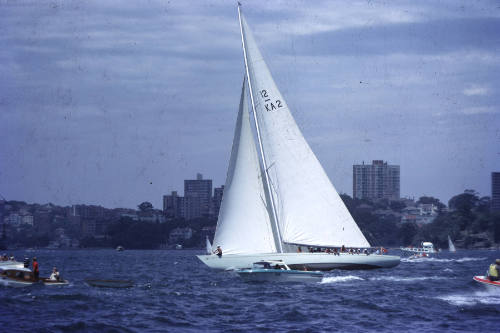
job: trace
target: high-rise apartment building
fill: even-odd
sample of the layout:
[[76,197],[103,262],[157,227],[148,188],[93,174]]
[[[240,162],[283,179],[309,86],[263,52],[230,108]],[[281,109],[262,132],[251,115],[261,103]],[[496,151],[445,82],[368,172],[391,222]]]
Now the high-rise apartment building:
[[400,165],[389,165],[385,162],[381,160],[373,160],[371,165],[367,164],[353,165],[353,198],[374,200],[379,199],[383,199],[396,200],[400,198]]
[[183,198],[178,196],[177,191],[173,191],[172,190],[171,195],[164,195],[163,198],[163,211],[166,217],[169,218],[176,218],[181,217],[181,212],[182,200]]
[[[184,197],[199,198],[199,213],[193,212],[189,212],[185,214],[193,217],[197,217],[208,216],[209,214],[212,195],[212,179],[203,179],[202,174],[197,173],[197,180],[184,180]],[[197,209],[195,202],[197,200],[192,200],[192,205],[186,205],[186,209],[191,209],[190,207]]]
[[211,215],[216,218],[218,217],[220,208],[221,207],[222,199],[223,195],[224,185],[220,186],[222,187],[218,187],[214,188],[214,195],[212,201],[212,210]]
[[491,210],[494,211],[500,211],[500,172],[492,172],[491,175],[491,186],[492,190],[491,197]]

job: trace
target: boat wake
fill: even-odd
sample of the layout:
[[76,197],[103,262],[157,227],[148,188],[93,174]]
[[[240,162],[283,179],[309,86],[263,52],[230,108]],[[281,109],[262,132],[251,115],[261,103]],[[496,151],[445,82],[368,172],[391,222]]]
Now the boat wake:
[[372,281],[384,281],[405,282],[413,282],[417,281],[434,280],[438,280],[443,278],[441,277],[436,276],[422,277],[401,277],[387,276],[384,276],[380,277],[374,277],[369,279]]
[[322,281],[320,282],[323,284],[334,283],[343,282],[347,282],[357,280],[364,280],[363,278],[356,276],[349,275],[347,276],[337,276],[323,277]]
[[467,257],[463,257],[465,258],[453,259],[433,258],[423,258],[413,259],[405,258],[401,258],[401,262],[409,262],[413,263],[418,262],[455,262],[459,263],[473,261],[483,261],[488,259],[484,257],[479,258]]
[[435,297],[452,305],[459,306],[489,305],[496,305],[500,304],[500,290],[490,289],[492,290],[478,291],[472,293],[462,294],[454,294],[441,296]]

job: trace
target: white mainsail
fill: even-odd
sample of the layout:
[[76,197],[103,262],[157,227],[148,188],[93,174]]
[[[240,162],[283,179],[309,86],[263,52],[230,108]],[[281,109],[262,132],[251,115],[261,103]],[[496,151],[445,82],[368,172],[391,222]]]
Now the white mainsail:
[[449,235],[448,236],[449,252],[456,252],[456,249]]
[[281,236],[283,243],[321,246],[369,247],[370,245],[351,216],[298,127],[284,99],[279,91],[259,50],[246,21],[240,11],[240,23],[249,84],[262,140],[263,152],[267,165],[270,186]]
[[232,149],[217,226],[212,248],[214,251],[217,246],[221,246],[224,254],[263,253],[270,253],[277,252],[272,231],[262,182],[260,165],[251,129],[245,88],[246,84],[244,80],[241,96]]

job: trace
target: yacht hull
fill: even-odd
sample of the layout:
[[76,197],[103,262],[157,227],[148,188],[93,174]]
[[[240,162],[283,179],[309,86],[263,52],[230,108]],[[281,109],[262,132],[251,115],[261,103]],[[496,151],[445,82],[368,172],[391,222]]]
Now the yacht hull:
[[271,253],[267,254],[224,255],[220,258],[215,255],[197,255],[200,260],[209,267],[216,270],[231,270],[248,268],[252,267],[252,264],[259,261],[280,260],[284,261],[292,269],[302,269],[327,271],[334,269],[343,269],[347,270],[364,269],[389,268],[397,266],[400,262],[400,257],[387,255],[344,254],[336,255],[324,253]]

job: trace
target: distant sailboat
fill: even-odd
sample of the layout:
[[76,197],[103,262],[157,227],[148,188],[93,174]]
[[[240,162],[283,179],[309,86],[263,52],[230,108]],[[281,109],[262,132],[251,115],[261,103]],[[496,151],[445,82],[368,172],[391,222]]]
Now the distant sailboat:
[[[343,254],[336,256],[330,254],[301,252],[301,247],[327,247],[370,248],[369,244],[350,214],[298,127],[284,99],[279,91],[259,50],[252,34],[238,5],[239,19],[245,65],[245,72],[231,154],[215,236],[211,250],[220,245],[224,254],[220,257],[212,254],[197,256],[204,263],[213,269],[230,269],[251,267],[254,262],[265,260],[283,260],[292,268],[296,267],[313,269],[393,267],[400,263],[399,256],[375,255],[351,255]],[[252,106],[251,114],[248,109],[248,99]],[[252,123],[255,130],[256,141],[252,130]]]
[[449,235],[448,236],[449,252],[456,252],[456,249]]
[[212,249],[211,251],[212,246],[209,240],[208,236],[206,236],[206,253],[208,254],[212,254]]

